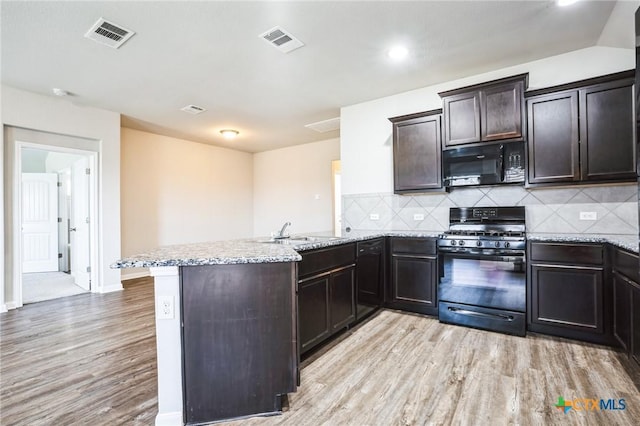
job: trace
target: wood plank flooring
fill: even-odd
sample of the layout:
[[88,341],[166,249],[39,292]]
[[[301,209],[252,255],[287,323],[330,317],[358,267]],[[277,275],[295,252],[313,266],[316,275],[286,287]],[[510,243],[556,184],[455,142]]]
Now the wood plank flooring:
[[[611,348],[532,334],[523,338],[440,324],[432,318],[385,310],[360,326],[344,334],[327,348],[303,363],[302,384],[297,393],[289,395],[289,409],[281,415],[230,422],[229,425],[419,425],[428,424],[487,425],[520,424],[640,425],[640,391],[626,371],[632,364]],[[101,295],[87,294],[35,304],[0,315],[0,425],[152,425],[157,411],[156,365],[152,283],[148,279],[127,287],[123,292]],[[553,406],[560,395],[566,399],[583,398],[625,399],[627,407],[624,411],[579,412],[572,410],[565,414]]]

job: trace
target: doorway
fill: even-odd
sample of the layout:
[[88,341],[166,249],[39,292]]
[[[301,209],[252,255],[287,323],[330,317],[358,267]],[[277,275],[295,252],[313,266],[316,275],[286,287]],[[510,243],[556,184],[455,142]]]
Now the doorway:
[[18,189],[20,245],[18,265],[21,269],[19,284],[22,305],[91,291],[92,196],[95,192],[95,179],[92,179],[91,170],[95,170],[96,153],[72,149],[17,142],[16,149],[17,158],[16,169]]

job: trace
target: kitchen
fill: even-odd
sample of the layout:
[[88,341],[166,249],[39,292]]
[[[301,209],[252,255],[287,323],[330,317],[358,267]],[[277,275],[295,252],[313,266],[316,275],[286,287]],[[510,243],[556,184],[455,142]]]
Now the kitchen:
[[[447,194],[404,196],[392,194],[391,126],[387,118],[440,107],[442,102],[436,93],[525,72],[530,74],[529,88],[542,88],[626,70],[634,67],[633,60],[626,51],[601,47],[594,47],[559,56],[523,64],[523,65],[453,81],[447,83],[344,108],[341,113],[341,128],[340,155],[343,162],[344,225],[354,229],[385,230],[413,229],[438,233],[447,229],[449,208],[453,205],[463,207],[487,205],[491,201],[510,201],[520,196],[531,207],[533,222],[526,223],[530,230],[553,233],[566,232],[567,228],[559,229],[558,224],[568,223],[565,217],[573,212],[572,206],[581,200],[593,204],[584,211],[599,211],[597,227],[605,234],[612,219],[622,230],[622,234],[635,232],[627,211],[633,194],[627,194],[627,185],[606,190],[585,188],[564,190],[532,190],[499,188],[492,194],[486,194],[483,189],[456,189]],[[125,215],[135,215],[135,208],[145,209],[152,206],[138,201],[133,193],[128,202]],[[149,139],[149,136],[125,129],[123,133],[123,150],[127,149],[125,135]],[[168,180],[163,183],[177,189],[174,195],[180,195],[180,188],[185,189],[185,182]],[[267,229],[276,230],[284,220],[290,220],[295,224],[302,221],[284,216],[276,225],[272,221]],[[141,175],[139,182],[123,185],[123,194],[140,184],[148,184]],[[178,229],[158,246],[178,242]],[[190,220],[185,230],[195,236],[198,227]],[[135,224],[123,220],[123,227],[146,226],[142,220]],[[128,248],[124,255],[147,250],[147,246],[133,250]],[[169,200],[159,200],[162,204],[171,213]],[[291,232],[315,231],[317,229],[297,228]],[[167,139],[160,142],[160,146],[170,145],[172,141]],[[424,215],[424,220],[414,220],[414,215]],[[190,160],[197,160],[199,156],[195,151]],[[179,198],[181,203],[189,202],[188,197]],[[266,231],[257,233],[257,225],[255,235],[265,235]],[[329,228],[325,223],[319,231]],[[574,225],[570,224],[569,230],[574,231]],[[193,205],[195,210],[204,206]],[[168,217],[158,217],[160,222]]]

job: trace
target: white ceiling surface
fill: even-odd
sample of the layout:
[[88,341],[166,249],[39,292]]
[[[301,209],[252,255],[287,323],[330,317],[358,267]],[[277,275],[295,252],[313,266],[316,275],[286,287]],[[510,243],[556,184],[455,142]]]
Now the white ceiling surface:
[[[190,140],[254,152],[337,137],[339,132],[316,133],[303,125],[337,117],[341,107],[598,44],[626,48],[634,48],[633,13],[639,2],[582,2],[561,9],[553,1],[387,2],[146,2],[24,2],[2,1],[2,84],[49,95],[53,86],[72,92],[71,102],[121,112],[124,126]],[[138,33],[117,50],[92,42],[82,36],[100,16]],[[304,47],[285,55],[257,36],[277,25],[283,27],[305,43]],[[396,43],[406,44],[411,54],[404,63],[390,63],[384,51]],[[178,110],[189,103],[204,107],[207,111],[195,117]],[[217,133],[224,128],[238,129],[241,136],[229,143]]]

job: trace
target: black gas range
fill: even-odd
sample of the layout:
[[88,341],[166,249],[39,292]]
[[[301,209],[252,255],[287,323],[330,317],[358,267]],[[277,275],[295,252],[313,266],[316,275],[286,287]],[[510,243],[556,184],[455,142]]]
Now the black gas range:
[[440,270],[440,279],[438,289],[440,322],[444,322],[524,336],[526,331],[526,232],[524,207],[483,207],[481,208],[451,208],[450,213],[449,230],[439,237],[438,242]]

